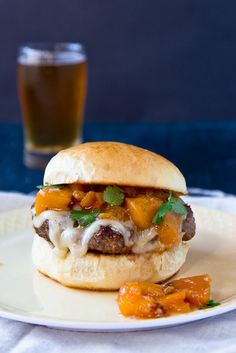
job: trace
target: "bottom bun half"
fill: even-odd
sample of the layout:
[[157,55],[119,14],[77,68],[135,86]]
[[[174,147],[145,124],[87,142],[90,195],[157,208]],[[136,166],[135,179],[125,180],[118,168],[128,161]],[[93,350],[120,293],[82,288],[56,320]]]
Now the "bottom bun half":
[[82,257],[73,257],[70,252],[63,258],[59,257],[53,252],[51,247],[48,242],[36,235],[35,234],[32,251],[32,254],[34,266],[42,273],[66,286],[84,289],[97,290],[118,290],[125,282],[132,281],[146,281],[156,283],[160,282],[174,275],[181,267],[184,264],[189,247],[189,244],[183,242],[174,248],[161,254],[155,253],[120,255],[109,255],[92,253],[88,253]]

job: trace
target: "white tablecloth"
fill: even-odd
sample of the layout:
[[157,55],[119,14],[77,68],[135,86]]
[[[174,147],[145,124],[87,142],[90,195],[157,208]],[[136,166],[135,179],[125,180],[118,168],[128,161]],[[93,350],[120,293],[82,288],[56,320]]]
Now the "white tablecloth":
[[[13,321],[4,319],[0,319],[0,353],[35,353],[40,352],[58,353],[75,352],[98,353],[117,352],[121,353],[125,352],[148,353],[156,352],[171,353],[205,353],[236,353],[236,311],[222,315],[218,317],[176,327],[143,332],[119,333],[85,333],[57,330]],[[221,193],[216,193],[214,197],[195,197],[191,198],[191,202],[225,210],[236,214],[236,197],[230,196],[226,197]],[[28,196],[16,194],[0,193],[0,211],[20,207],[31,203],[32,198]]]

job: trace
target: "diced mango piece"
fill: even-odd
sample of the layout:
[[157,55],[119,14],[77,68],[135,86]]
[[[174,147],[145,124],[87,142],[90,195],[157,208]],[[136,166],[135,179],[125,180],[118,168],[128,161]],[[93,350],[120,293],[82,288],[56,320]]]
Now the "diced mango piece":
[[178,313],[186,313],[191,311],[191,309],[189,304],[190,303],[185,301],[186,299],[186,294],[185,290],[184,290],[170,294],[167,295],[158,299],[158,303],[165,309],[165,311],[168,315]]
[[49,189],[43,189],[41,190],[37,193],[35,203],[36,215],[38,215],[42,212],[46,210],[68,211],[70,202],[71,202],[72,192],[69,188],[59,189],[53,189],[47,188]]
[[84,197],[85,196],[85,192],[84,192],[81,190],[73,190],[73,196],[76,200],[76,201],[80,202]]
[[158,225],[156,225],[157,230],[157,234],[161,243],[164,245],[166,249],[170,249],[173,245],[177,244],[181,239],[181,231],[182,219],[181,215],[179,215],[173,212],[168,212],[170,213],[167,213],[162,223]]
[[82,199],[80,203],[81,207],[86,209],[90,208],[94,209],[98,209],[104,204],[103,195],[101,192],[90,191],[85,194],[85,195]]
[[164,295],[161,286],[149,283],[143,282],[130,282],[122,286],[119,292],[118,297],[118,302],[119,308],[121,312],[124,316],[131,316],[143,318],[147,318],[160,317],[164,315],[164,312],[161,307],[157,304],[157,300],[159,297]]
[[155,197],[151,197],[139,196],[141,197],[127,198],[125,199],[125,203],[129,213],[135,225],[141,229],[145,229],[150,227],[153,219],[154,215],[163,202],[159,199]]
[[94,209],[101,209],[105,202],[103,198],[103,193],[101,192],[96,192],[96,201],[94,205],[93,206]]
[[193,305],[197,307],[201,307],[205,305],[209,302],[210,296],[210,290],[211,278],[209,275],[205,274],[205,275],[190,277],[182,279],[172,281],[171,284],[174,288],[178,290],[183,290],[183,288],[186,292],[186,300]]
[[90,191],[85,194],[85,195],[82,199],[80,203],[81,207],[84,208],[88,208],[92,207],[92,206],[96,200],[96,193],[94,191]]

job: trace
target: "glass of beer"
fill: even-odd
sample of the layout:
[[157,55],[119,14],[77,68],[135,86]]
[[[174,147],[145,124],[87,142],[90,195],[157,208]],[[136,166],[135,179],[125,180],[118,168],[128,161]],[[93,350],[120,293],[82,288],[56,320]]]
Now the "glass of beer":
[[82,140],[82,126],[86,94],[87,86],[87,58],[83,46],[78,43],[59,43],[53,44],[39,43],[26,45],[19,48],[17,64],[17,81],[20,103],[24,124],[24,162],[26,166],[34,168],[44,168],[48,161],[55,153],[64,148],[80,143]]

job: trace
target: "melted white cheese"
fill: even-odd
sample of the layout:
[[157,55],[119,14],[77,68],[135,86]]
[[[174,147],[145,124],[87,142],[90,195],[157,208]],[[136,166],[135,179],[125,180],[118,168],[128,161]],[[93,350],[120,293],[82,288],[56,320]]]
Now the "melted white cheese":
[[52,243],[54,247],[53,251],[59,256],[65,256],[69,249],[71,253],[77,256],[81,256],[85,255],[88,249],[88,245],[90,240],[96,232],[97,233],[102,226],[107,226],[111,227],[114,231],[118,232],[123,235],[125,246],[131,247],[134,243],[131,238],[133,226],[131,222],[123,222],[111,220],[98,219],[90,225],[85,228],[79,227],[74,227],[74,221],[70,218],[70,214],[68,212],[48,211],[44,211],[38,216],[33,216],[33,225],[38,228],[48,219],[49,225],[49,238]]
[[133,252],[138,254],[140,253],[149,252],[155,250],[157,246],[157,242],[155,239],[157,235],[157,233],[155,227],[151,227],[142,231],[139,231],[134,234],[134,244],[132,248],[132,250]]

